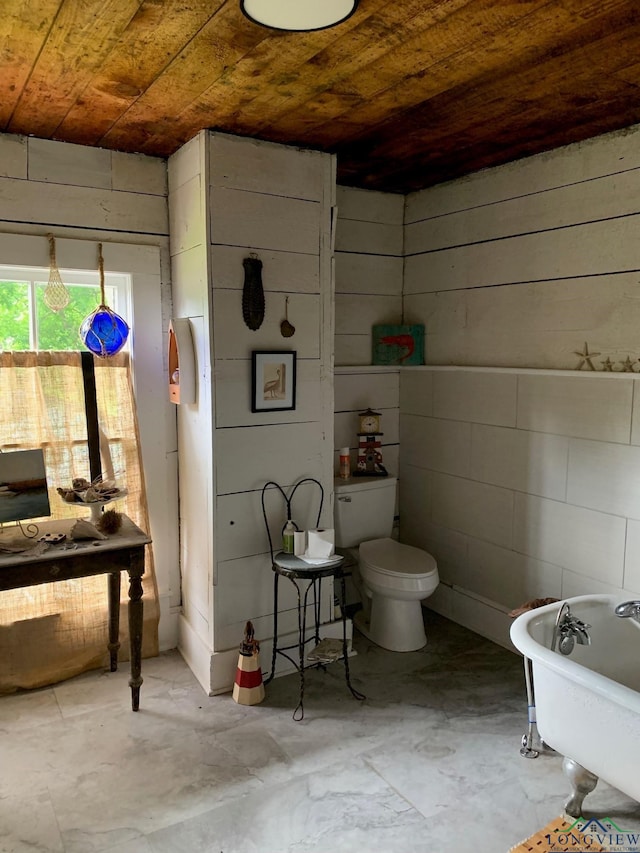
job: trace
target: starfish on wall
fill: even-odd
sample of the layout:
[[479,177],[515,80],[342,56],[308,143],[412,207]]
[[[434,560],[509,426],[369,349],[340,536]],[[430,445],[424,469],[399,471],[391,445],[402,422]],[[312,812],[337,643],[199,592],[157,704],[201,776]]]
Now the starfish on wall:
[[595,371],[596,369],[592,361],[592,359],[602,354],[598,352],[594,353],[589,353],[588,343],[584,342],[584,351],[574,351],[574,354],[578,356],[581,359],[576,369],[581,370],[585,363],[590,370]]

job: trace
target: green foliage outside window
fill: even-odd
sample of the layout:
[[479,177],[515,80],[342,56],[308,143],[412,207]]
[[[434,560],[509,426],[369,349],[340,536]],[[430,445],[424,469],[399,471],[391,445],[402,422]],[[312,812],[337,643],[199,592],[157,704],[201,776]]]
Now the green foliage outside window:
[[[36,348],[40,350],[76,350],[83,349],[78,332],[81,321],[98,306],[100,300],[99,286],[67,285],[70,296],[70,302],[62,311],[55,313],[48,308],[43,299],[46,282],[36,284],[36,321],[37,335]],[[29,328],[29,287],[26,283],[1,281],[0,286],[0,350],[31,350]]]

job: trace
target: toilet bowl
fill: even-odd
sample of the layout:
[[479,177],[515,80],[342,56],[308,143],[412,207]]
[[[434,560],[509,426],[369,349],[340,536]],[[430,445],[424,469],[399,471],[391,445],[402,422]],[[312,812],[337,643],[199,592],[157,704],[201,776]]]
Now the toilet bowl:
[[421,602],[434,592],[439,582],[437,564],[432,555],[420,549],[400,543],[390,538],[382,538],[363,542],[359,548],[359,574],[365,590],[371,597],[370,608],[363,609],[355,618],[356,627],[366,636],[379,646],[394,651],[412,651],[422,648],[426,643]]
[[363,602],[363,610],[355,614],[354,620],[356,627],[376,644],[393,651],[414,651],[425,645],[426,639],[420,602],[428,597],[435,589],[439,581],[436,560],[424,550],[398,542],[391,538],[396,501],[396,478],[360,478],[353,482],[335,481],[336,505],[335,512],[336,546],[350,553],[356,552],[357,566],[353,567],[352,578]]

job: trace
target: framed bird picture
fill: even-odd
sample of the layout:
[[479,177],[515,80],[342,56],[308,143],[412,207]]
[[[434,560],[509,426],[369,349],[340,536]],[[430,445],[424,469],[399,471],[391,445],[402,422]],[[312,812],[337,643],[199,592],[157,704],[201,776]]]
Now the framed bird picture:
[[257,412],[279,410],[295,410],[296,398],[296,352],[288,351],[252,351],[252,381],[251,412]]

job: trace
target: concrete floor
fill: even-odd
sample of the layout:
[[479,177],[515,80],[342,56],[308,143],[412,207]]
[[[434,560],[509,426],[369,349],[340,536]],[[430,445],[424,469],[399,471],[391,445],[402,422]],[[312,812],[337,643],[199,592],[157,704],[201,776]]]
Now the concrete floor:
[[[256,707],[237,706],[229,695],[207,698],[176,651],[144,662],[140,713],[131,713],[126,663],[117,673],[92,672],[50,688],[0,698],[0,852],[85,853],[303,853],[503,853],[559,815],[568,790],[558,754],[550,753],[530,761],[519,756],[520,739],[526,727],[526,703],[521,658],[426,610],[428,645],[417,653],[398,654],[381,650],[356,633],[351,669],[354,684],[368,699],[356,702],[346,689],[342,663],[308,673],[304,721],[295,723],[290,716],[297,702],[298,676],[283,677],[268,685],[266,702]],[[640,826],[640,806],[602,782],[585,802],[585,814],[612,817],[622,829]]]

